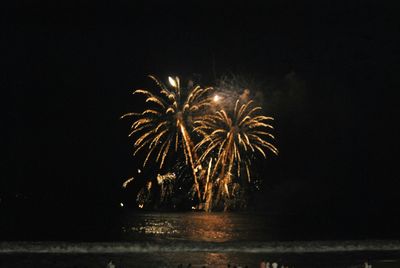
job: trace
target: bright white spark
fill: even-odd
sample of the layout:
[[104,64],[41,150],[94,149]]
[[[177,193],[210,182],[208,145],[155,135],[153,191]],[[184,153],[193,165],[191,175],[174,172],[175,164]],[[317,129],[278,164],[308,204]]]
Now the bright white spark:
[[215,95],[213,98],[214,103],[215,102],[220,102],[218,101],[222,98],[218,95]]
[[176,83],[175,79],[169,76],[168,79],[171,86],[175,88],[177,87],[177,83]]

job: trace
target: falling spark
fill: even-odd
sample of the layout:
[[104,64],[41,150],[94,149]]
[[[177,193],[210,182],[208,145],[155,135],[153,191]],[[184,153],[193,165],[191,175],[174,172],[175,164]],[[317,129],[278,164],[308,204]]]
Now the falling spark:
[[123,188],[126,188],[129,183],[133,180],[134,180],[134,177],[132,177],[130,178],[125,181],[124,182],[122,185]]
[[163,175],[159,174],[157,176],[157,180],[158,184],[162,184],[165,181],[172,181],[176,179],[176,177],[175,173],[167,173]]
[[213,98],[214,103],[215,102],[219,102],[221,98],[219,95],[215,95]]
[[120,207],[124,207],[124,205],[121,201],[120,206]]

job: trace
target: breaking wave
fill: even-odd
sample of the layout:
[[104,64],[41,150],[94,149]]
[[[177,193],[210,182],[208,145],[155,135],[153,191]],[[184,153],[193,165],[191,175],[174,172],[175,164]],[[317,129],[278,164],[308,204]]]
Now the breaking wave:
[[346,252],[380,251],[400,251],[400,241],[380,241],[305,241],[283,242],[220,242],[222,243],[208,242],[158,242],[143,243],[135,242],[104,242],[106,243],[72,242],[0,242],[0,254],[40,253],[55,254],[105,254],[143,253],[166,252],[222,252],[261,253],[323,253]]

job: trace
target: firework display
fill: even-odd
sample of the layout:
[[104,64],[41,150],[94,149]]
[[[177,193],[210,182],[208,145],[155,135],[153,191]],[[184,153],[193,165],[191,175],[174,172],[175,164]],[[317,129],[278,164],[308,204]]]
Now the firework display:
[[[144,167],[151,159],[159,164],[160,171],[165,166],[166,158],[173,150],[177,153],[182,152],[185,158],[186,165],[190,167],[194,191],[197,196],[197,207],[209,211],[223,203],[224,209],[229,209],[232,200],[242,198],[243,192],[240,188],[251,180],[251,161],[258,154],[266,157],[268,151],[278,155],[278,150],[272,143],[274,137],[270,132],[273,128],[270,122],[274,119],[260,114],[262,108],[254,104],[252,100],[238,98],[233,104],[226,101],[218,94],[211,95],[215,90],[211,87],[203,88],[192,83],[183,89],[178,77],[168,77],[168,86],[153,76],[149,77],[156,82],[159,90],[158,95],[143,89],[136,90],[132,93],[144,95],[149,108],[140,113],[127,113],[120,118],[130,116],[134,118],[129,136],[135,138],[134,147],[134,156],[140,151],[145,151]],[[162,199],[165,199],[167,188],[168,196],[173,195],[173,188],[178,182],[175,173],[168,172],[164,175],[158,175],[156,182],[161,185]],[[149,181],[143,189],[139,192],[137,200],[141,208],[148,197],[153,184]],[[246,88],[245,92],[250,93]]]
[[[240,178],[246,177],[249,183],[251,179],[250,167],[252,158],[257,152],[266,157],[266,151],[270,151],[275,154],[279,153],[277,149],[268,139],[274,139],[274,136],[268,131],[274,128],[269,122],[274,118],[257,114],[262,108],[258,106],[255,106],[252,100],[243,103],[238,99],[235,104],[233,111],[218,110],[213,114],[203,116],[201,119],[195,121],[195,131],[201,134],[203,138],[196,146],[194,150],[203,152],[198,161],[205,161],[209,159],[209,167],[207,177],[211,177],[206,181],[215,185],[217,189],[216,194],[216,203],[219,203],[221,197],[225,197],[226,202],[233,196],[237,195],[241,184]],[[213,192],[213,187],[208,185],[205,189],[205,193],[210,196]],[[213,168],[211,168],[212,164],[212,155],[216,159]],[[236,177],[236,182],[232,180]]]
[[170,86],[168,86],[153,76],[148,76],[158,84],[159,94],[154,94],[147,90],[140,89],[133,92],[133,94],[143,94],[146,98],[145,102],[154,104],[152,108],[146,110],[141,113],[128,113],[120,117],[134,116],[135,120],[131,126],[131,131],[129,136],[136,135],[138,136],[134,144],[135,149],[134,156],[141,150],[146,150],[147,154],[143,164],[144,167],[151,157],[155,157],[155,161],[160,163],[159,168],[163,167],[167,154],[174,148],[176,152],[181,144],[186,160],[190,165],[192,169],[193,177],[198,197],[200,198],[200,191],[197,172],[201,167],[197,167],[196,163],[200,164],[194,151],[194,144],[188,132],[188,127],[192,126],[192,121],[211,104],[207,94],[212,88],[202,88],[199,86],[190,86],[186,91],[182,91],[179,77],[168,77]]

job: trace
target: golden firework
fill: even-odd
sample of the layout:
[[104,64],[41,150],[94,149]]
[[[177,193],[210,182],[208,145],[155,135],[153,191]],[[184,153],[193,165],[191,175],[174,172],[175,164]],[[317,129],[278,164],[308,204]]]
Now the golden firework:
[[202,153],[198,161],[202,162],[210,158],[209,162],[211,167],[211,158],[216,155],[216,160],[209,174],[218,188],[217,194],[217,200],[223,195],[229,198],[234,189],[236,184],[232,183],[232,177],[236,174],[238,179],[244,171],[249,182],[251,178],[250,169],[252,156],[257,152],[266,157],[266,152],[270,151],[275,154],[279,154],[277,148],[269,141],[275,138],[270,132],[274,127],[269,123],[274,118],[258,114],[262,107],[256,106],[252,100],[244,102],[240,100],[237,100],[233,109],[230,113],[222,109],[210,115],[205,115],[195,121],[195,131],[201,134],[203,138],[195,147],[195,151],[201,151]]
[[132,94],[143,94],[146,98],[145,102],[152,106],[141,113],[128,113],[120,117],[134,116],[135,120],[132,124],[129,136],[133,136],[137,137],[134,145],[134,155],[143,150],[147,151],[143,166],[148,162],[151,156],[155,156],[155,161],[159,164],[160,170],[163,166],[167,155],[174,148],[176,152],[181,143],[186,161],[191,167],[198,196],[200,199],[200,192],[198,180],[196,172],[200,163],[194,149],[194,145],[188,131],[192,126],[192,122],[211,105],[208,92],[212,89],[211,87],[203,88],[197,85],[189,85],[187,90],[182,90],[179,77],[168,77],[169,84],[168,86],[153,76],[149,76],[158,86],[159,91],[157,95],[147,90],[141,89],[135,90]]

